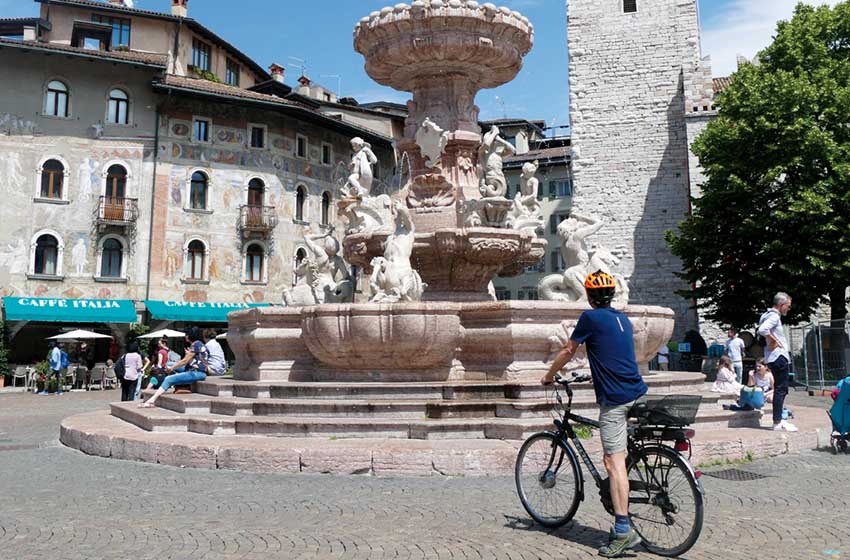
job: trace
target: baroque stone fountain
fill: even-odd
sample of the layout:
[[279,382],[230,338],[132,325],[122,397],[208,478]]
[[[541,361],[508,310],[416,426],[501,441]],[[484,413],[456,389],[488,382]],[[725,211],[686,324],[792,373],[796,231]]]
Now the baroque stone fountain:
[[[524,165],[520,196],[506,201],[501,159],[514,151],[495,128],[480,135],[474,98],[479,89],[495,87],[514,78],[533,42],[533,26],[517,12],[471,1],[418,0],[372,13],[355,27],[355,48],[365,56],[367,72],[377,81],[412,93],[401,159],[410,163],[409,180],[394,194],[371,195],[375,155],[361,138],[352,139],[353,161],[337,207],[348,224],[341,245],[329,230],[305,236],[306,256],[296,265],[297,284],[283,294],[284,305],[230,313],[227,339],[237,358],[233,378],[219,377],[196,383],[194,394],[162,394],[155,408],[140,409],[133,403],[113,403],[109,409],[63,419],[60,439],[64,444],[92,455],[204,468],[288,472],[491,474],[512,472],[518,440],[551,426],[552,404],[539,380],[553,354],[561,348],[585,308],[579,278],[590,269],[615,267],[618,259],[600,247],[589,250],[584,240],[602,227],[601,220],[574,215],[558,228],[567,272],[545,278],[538,289],[545,301],[495,301],[486,290],[493,276],[517,274],[544,256],[547,244],[534,233],[541,225],[534,163]],[[633,323],[638,363],[644,366],[673,332],[673,311],[659,307],[627,305],[626,280],[613,271],[621,284],[617,299]],[[661,373],[646,378],[652,392],[692,391],[704,381],[703,374]],[[741,414],[723,410],[715,394],[703,398],[711,406],[696,419],[704,424],[731,424]],[[368,273],[369,303],[351,303],[355,282],[342,255]],[[577,386],[575,406],[586,410],[596,407],[591,385]],[[588,368],[581,355],[569,367]]]
[[[374,12],[360,21],[354,31],[354,48],[365,57],[367,73],[379,83],[412,93],[403,139],[397,144],[402,162],[409,162],[409,178],[398,194],[373,197],[370,193],[375,156],[361,139],[353,139],[351,173],[338,205],[350,224],[343,242],[344,259],[369,273],[372,296],[369,304],[315,302],[320,304],[286,308],[259,308],[231,314],[228,339],[238,359],[234,377],[241,380],[356,381],[537,380],[546,368],[547,359],[569,333],[586,304],[579,301],[495,301],[487,289],[494,275],[515,276],[546,255],[546,242],[534,233],[540,223],[505,197],[507,187],[502,170],[502,157],[512,155],[514,147],[499,136],[497,127],[481,135],[475,96],[480,89],[497,87],[515,78],[533,44],[533,28],[526,17],[510,9],[469,1],[419,0]],[[646,364],[673,332],[673,311],[658,307],[630,306],[626,310],[633,322],[639,363]],[[524,171],[524,184],[536,189],[535,165]],[[577,359],[570,367],[588,367]]]

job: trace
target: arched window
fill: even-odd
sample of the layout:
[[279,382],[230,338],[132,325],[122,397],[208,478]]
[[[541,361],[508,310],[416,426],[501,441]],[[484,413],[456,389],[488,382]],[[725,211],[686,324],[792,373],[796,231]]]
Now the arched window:
[[129,97],[122,89],[112,89],[109,93],[107,122],[114,124],[129,124]]
[[206,246],[199,240],[194,240],[188,244],[187,255],[186,274],[188,279],[195,280],[203,280],[205,272],[205,264]]
[[295,267],[300,266],[300,265],[306,258],[306,252],[304,248],[300,248],[296,251],[295,258]]
[[67,86],[61,81],[55,80],[48,83],[45,101],[44,115],[58,117],[69,117],[69,95]]
[[299,221],[304,221],[304,207],[306,196],[304,188],[302,186],[298,186],[296,192],[296,212],[295,219]]
[[321,224],[326,226],[329,225],[330,207],[331,202],[329,193],[325,192],[322,196],[321,220]]
[[264,196],[265,186],[262,180],[255,178],[250,180],[248,191],[248,198],[247,205],[261,207],[264,205]]
[[103,241],[101,260],[100,276],[104,278],[122,278],[123,251],[123,245],[118,239],[110,238]]
[[262,282],[264,271],[264,252],[262,246],[258,244],[252,244],[247,247],[245,254],[245,281],[252,282]]
[[48,234],[44,234],[37,239],[35,251],[34,273],[37,274],[54,276],[58,274],[58,267],[59,245],[57,239],[53,236]]
[[122,165],[115,164],[115,165],[110,166],[107,172],[107,180],[105,192],[105,196],[108,198],[114,198],[123,199],[126,193],[127,171]]
[[56,199],[61,199],[65,169],[63,165],[60,161],[53,159],[49,159],[42,165],[41,186],[40,195],[43,198]]
[[190,190],[190,208],[195,209],[202,210],[206,209],[207,192],[208,188],[208,178],[203,172],[197,171],[192,174]]

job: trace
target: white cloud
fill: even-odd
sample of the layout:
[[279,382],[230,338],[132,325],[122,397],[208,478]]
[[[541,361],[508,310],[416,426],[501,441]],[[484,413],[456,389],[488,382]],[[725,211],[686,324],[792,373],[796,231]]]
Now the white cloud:
[[[770,44],[775,33],[777,21],[790,19],[799,0],[735,0],[728,5],[723,13],[707,21],[702,21],[702,56],[711,55],[713,75],[718,76],[729,75],[737,69],[737,54],[751,58],[758,52]],[[838,0],[808,0],[813,4],[826,4],[835,5]]]

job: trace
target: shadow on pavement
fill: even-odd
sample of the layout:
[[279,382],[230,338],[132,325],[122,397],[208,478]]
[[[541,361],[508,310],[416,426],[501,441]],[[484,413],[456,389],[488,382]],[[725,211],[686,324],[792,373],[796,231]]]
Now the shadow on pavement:
[[608,542],[609,534],[608,532],[592,527],[584,525],[574,520],[559,528],[553,529],[548,528],[536,523],[531,519],[505,515],[506,522],[505,526],[512,529],[523,531],[531,531],[543,533],[563,539],[572,543],[584,546],[595,550]]

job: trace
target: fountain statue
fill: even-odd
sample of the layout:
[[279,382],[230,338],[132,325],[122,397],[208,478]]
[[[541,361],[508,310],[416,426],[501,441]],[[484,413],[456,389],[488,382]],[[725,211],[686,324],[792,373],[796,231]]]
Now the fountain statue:
[[514,200],[508,224],[515,229],[537,231],[542,231],[544,224],[542,217],[541,207],[538,197],[539,181],[535,176],[540,164],[536,161],[524,163],[521,170],[520,183],[520,188]]
[[[494,276],[516,276],[545,256],[547,244],[536,232],[542,229],[536,162],[523,166],[520,192],[515,200],[508,200],[502,160],[516,151],[495,126],[481,134],[475,97],[479,89],[496,87],[514,79],[533,44],[533,29],[527,18],[512,10],[465,0],[420,0],[379,10],[362,19],[354,30],[354,48],[364,56],[366,72],[378,83],[411,93],[403,137],[396,144],[408,172],[395,193],[371,196],[372,167],[378,163],[367,144],[356,137],[351,143],[354,154],[338,208],[348,224],[342,243],[345,260],[363,270],[371,297],[369,303],[334,303],[328,298],[299,308],[250,310],[230,314],[229,339],[239,358],[235,374],[238,379],[297,379],[317,382],[339,380],[359,381],[536,380],[545,372],[551,341],[565,336],[585,307],[576,279],[591,266],[616,266],[614,254],[602,250],[588,251],[585,239],[601,227],[601,220],[574,215],[559,228],[568,273],[550,280],[554,301],[495,301],[491,291]],[[626,311],[634,323],[638,362],[646,363],[673,332],[673,312],[657,307],[626,306]]]
[[347,265],[339,255],[340,243],[332,236],[333,228],[318,234],[308,234],[303,237],[308,250],[307,256],[297,263],[294,269],[296,280],[295,287],[283,291],[283,301],[286,306],[299,306],[350,301],[354,293],[352,280]]
[[371,262],[373,270],[370,280],[371,303],[387,303],[420,301],[423,291],[427,287],[422,281],[418,273],[411,266],[410,257],[412,253],[414,242],[415,227],[411,218],[409,211],[403,203],[397,201],[393,209],[393,214],[395,225],[395,230],[387,240],[384,255],[376,257]]
[[629,289],[625,277],[614,269],[620,262],[619,258],[602,246],[596,246],[593,251],[588,251],[587,238],[600,230],[605,225],[602,220],[573,213],[558,225],[557,231],[561,239],[560,251],[565,264],[564,274],[554,274],[543,277],[538,286],[539,299],[554,301],[587,302],[584,280],[588,274],[601,270],[613,276],[617,282],[617,286],[612,304],[616,307],[623,307],[628,304]]

